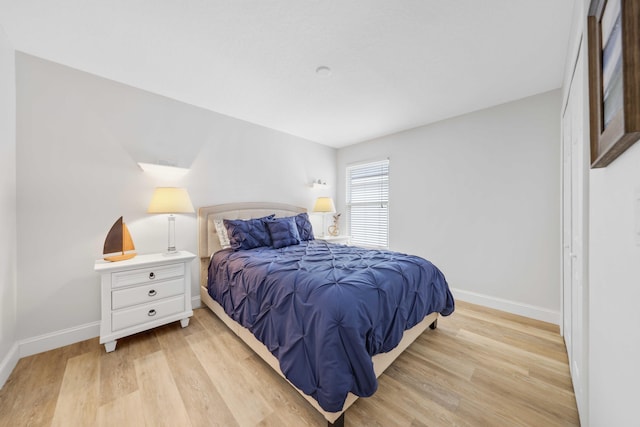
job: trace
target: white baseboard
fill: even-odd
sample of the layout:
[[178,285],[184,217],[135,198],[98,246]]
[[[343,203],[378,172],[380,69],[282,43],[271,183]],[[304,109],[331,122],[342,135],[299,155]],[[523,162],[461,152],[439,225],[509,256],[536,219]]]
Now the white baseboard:
[[90,323],[54,332],[26,339],[19,342],[19,354],[20,358],[72,344],[99,336],[100,321]]
[[14,343],[8,353],[0,363],[0,389],[2,388],[20,359],[19,354],[19,347],[18,343]]
[[[0,363],[0,389],[2,387],[15,367],[20,358],[29,356],[79,342],[99,336],[100,326],[100,321],[90,323],[25,339],[15,343],[5,358]],[[202,306],[199,295],[192,297],[192,304],[193,308],[198,308]]]
[[451,288],[451,291],[455,299],[504,311],[510,313],[527,317],[559,325],[561,317],[559,311],[555,311],[548,309],[531,305],[508,300],[459,289]]
[[[22,340],[18,344],[20,358],[72,344],[99,336],[100,326],[100,321],[90,323],[54,332]],[[198,308],[202,306],[199,295],[192,297],[192,308]]]
[[194,309],[203,307],[199,294],[196,296],[192,296],[191,300],[192,302],[192,308]]

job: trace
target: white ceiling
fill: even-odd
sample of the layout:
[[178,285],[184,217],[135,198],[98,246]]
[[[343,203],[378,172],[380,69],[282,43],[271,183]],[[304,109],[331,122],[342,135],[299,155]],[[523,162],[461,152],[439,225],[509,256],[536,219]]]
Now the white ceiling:
[[[569,38],[574,0],[148,0],[0,0],[0,22],[15,49],[168,97],[331,146],[338,147],[385,135],[560,87]],[[332,68],[329,77],[318,76],[315,70],[323,65]]]

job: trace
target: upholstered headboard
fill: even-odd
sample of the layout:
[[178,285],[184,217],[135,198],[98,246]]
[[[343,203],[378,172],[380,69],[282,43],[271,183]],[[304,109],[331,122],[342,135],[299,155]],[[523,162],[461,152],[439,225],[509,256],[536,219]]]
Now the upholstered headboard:
[[307,211],[307,209],[288,204],[263,202],[248,202],[244,203],[233,203],[202,207],[198,208],[198,237],[199,241],[198,250],[198,255],[201,261],[200,282],[201,285],[206,285],[207,272],[210,256],[215,252],[221,249],[218,235],[214,224],[214,220],[219,219],[249,219],[274,214],[278,217],[292,216]]

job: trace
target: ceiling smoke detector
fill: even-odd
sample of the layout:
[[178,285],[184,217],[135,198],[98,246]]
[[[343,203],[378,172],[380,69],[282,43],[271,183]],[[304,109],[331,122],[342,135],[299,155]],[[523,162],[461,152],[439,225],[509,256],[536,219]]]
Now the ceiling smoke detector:
[[320,66],[316,68],[316,74],[321,77],[329,77],[331,74],[331,69],[327,66]]

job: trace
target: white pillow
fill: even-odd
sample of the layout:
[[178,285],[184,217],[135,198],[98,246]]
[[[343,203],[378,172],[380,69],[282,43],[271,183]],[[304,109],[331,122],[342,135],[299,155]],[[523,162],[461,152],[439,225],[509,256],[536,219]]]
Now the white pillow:
[[230,243],[227,231],[222,219],[216,220],[214,220],[214,224],[218,235],[221,247],[224,249],[230,248]]

